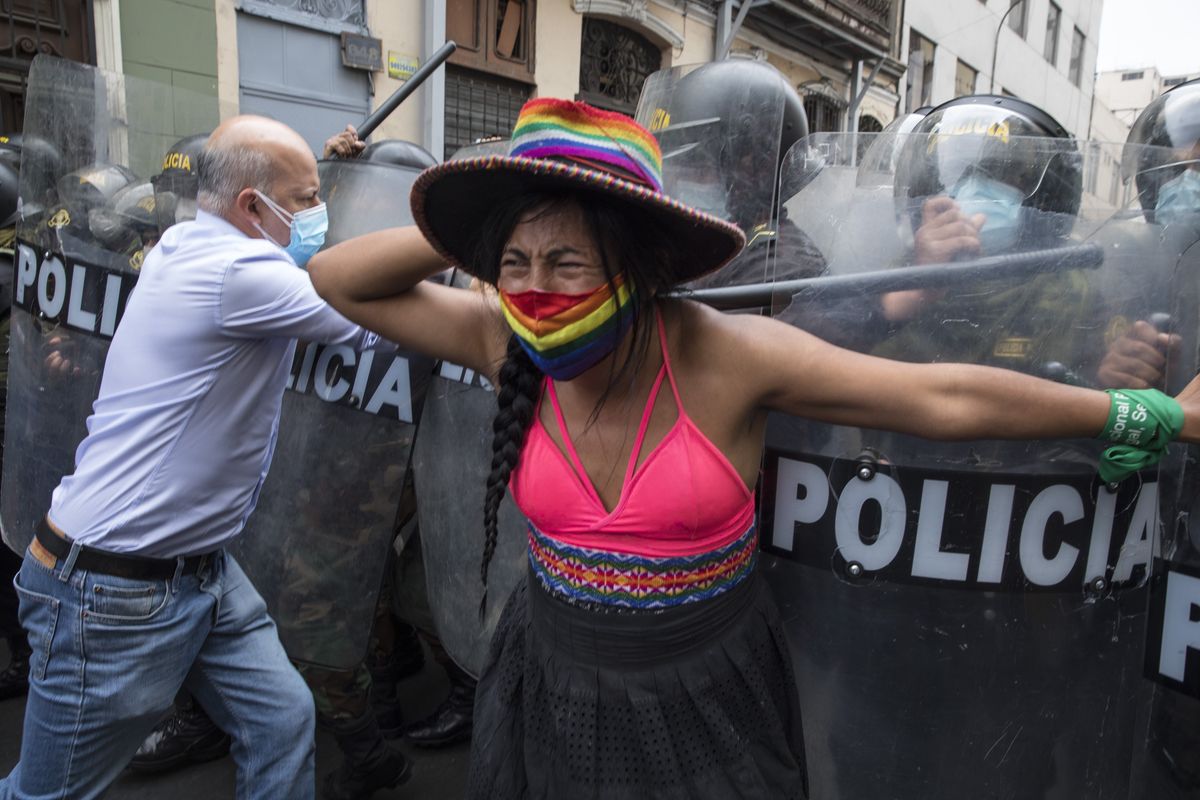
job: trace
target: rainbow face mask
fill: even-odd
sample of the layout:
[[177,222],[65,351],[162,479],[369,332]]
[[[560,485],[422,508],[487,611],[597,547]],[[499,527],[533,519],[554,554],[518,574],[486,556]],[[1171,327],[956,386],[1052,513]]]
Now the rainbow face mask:
[[[571,380],[598,363],[612,352],[633,323],[636,313],[633,292],[619,276],[611,286],[607,283],[590,292],[578,294],[565,294],[533,290],[515,293],[500,291],[501,310],[523,348],[541,371],[555,380]],[[613,286],[617,289],[614,299]]]

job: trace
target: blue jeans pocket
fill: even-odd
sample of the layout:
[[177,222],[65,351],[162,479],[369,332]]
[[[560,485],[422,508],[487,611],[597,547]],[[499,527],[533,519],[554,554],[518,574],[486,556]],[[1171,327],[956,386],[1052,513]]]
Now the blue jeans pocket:
[[19,620],[28,637],[31,649],[30,678],[38,680],[44,679],[49,661],[51,648],[58,620],[60,600],[52,596],[31,591],[20,585],[21,572],[12,581],[20,600],[19,609]]
[[167,603],[170,595],[169,582],[164,580],[150,581],[130,579],[93,573],[88,583],[85,604],[86,617],[95,622],[113,624],[141,623],[153,619]]

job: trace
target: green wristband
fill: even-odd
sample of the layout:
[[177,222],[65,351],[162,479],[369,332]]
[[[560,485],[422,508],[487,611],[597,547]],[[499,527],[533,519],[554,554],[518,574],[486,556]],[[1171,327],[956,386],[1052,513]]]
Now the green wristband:
[[1102,479],[1109,483],[1118,482],[1133,473],[1157,463],[1165,452],[1167,445],[1179,435],[1183,425],[1184,417],[1182,409],[1174,399],[1157,390],[1111,390],[1107,390],[1112,402],[1108,420],[1099,438],[1115,443],[1102,454],[1099,470]]

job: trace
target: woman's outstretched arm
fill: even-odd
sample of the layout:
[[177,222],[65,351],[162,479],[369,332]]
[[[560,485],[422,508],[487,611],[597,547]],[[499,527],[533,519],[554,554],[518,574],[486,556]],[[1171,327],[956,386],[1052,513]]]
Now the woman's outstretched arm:
[[[722,357],[741,375],[753,403],[797,416],[839,424],[894,431],[935,439],[953,440],[994,439],[1089,438],[1099,436],[1108,420],[1112,399],[1103,392],[1044,380],[1009,370],[962,364],[917,364],[889,360],[840,349],[791,326],[758,316],[711,317],[714,326],[726,329]],[[1180,440],[1200,443],[1200,378],[1192,381],[1177,398],[1186,413]]]

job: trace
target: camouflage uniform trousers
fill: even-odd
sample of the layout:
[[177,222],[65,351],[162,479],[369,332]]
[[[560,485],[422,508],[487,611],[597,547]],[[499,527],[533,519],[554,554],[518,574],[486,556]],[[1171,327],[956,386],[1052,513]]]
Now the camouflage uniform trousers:
[[371,665],[388,663],[396,648],[396,625],[391,612],[392,600],[391,581],[387,580],[376,604],[373,629],[369,642],[368,657],[351,669],[339,670],[296,662],[295,666],[313,693],[319,724],[328,727],[363,717],[371,709],[371,695],[373,683]]

